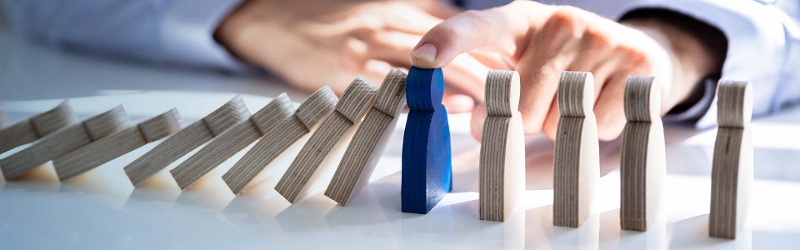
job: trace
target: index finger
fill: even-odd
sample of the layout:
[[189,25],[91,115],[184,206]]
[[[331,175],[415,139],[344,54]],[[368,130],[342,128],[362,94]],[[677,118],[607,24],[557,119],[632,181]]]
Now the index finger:
[[437,25],[425,34],[415,47],[410,58],[413,65],[422,68],[433,68],[442,67],[450,63],[460,54],[478,49],[498,52],[505,55],[515,57],[519,44],[523,44],[528,32],[538,23],[535,19],[539,19],[551,12],[552,7],[533,2],[524,1],[518,1],[502,7],[481,11],[467,11],[452,17]]

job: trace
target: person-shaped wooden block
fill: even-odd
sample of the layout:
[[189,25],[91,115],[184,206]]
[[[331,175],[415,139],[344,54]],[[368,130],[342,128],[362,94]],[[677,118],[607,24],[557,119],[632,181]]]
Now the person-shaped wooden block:
[[250,113],[243,101],[242,97],[238,95],[237,96],[203,118],[185,127],[140,157],[123,168],[129,178],[135,187],[165,168],[170,164],[209,141],[228,129],[241,122],[249,119]]
[[750,125],[752,114],[752,88],[748,82],[720,80],[717,88],[718,128],[713,157],[712,172],[711,204],[709,218],[709,233],[710,237],[734,239],[746,222],[746,218],[751,184],[753,179],[753,149]]
[[95,116],[89,118],[79,123],[67,126],[41,138],[28,147],[0,160],[0,168],[6,181],[17,178],[26,172],[54,159],[121,131],[131,126],[130,119],[122,106],[118,106],[110,110]]
[[405,103],[407,74],[395,68],[386,76],[378,91],[375,101],[359,126],[348,146],[326,190],[324,195],[344,206],[367,185],[369,179],[392,136],[401,111]]
[[277,126],[283,120],[291,116],[295,111],[294,105],[286,94],[283,93],[272,100],[266,105],[247,119],[232,126],[217,136],[191,157],[170,171],[175,181],[181,189],[185,189],[213,170],[218,166],[252,143],[262,138],[264,134],[268,133],[274,129],[285,129]]
[[58,177],[60,181],[64,181],[100,166],[151,142],[156,141],[171,135],[180,130],[181,126],[181,118],[176,109],[172,109],[162,114],[144,121],[136,125],[115,133],[57,158],[53,160],[53,165]]
[[[80,121],[74,112],[68,100],[64,100],[54,108],[10,125],[4,126],[0,125],[0,153],[3,153],[18,146],[33,142],[63,128],[77,123]],[[5,119],[1,109],[0,111],[1,119]]]
[[479,216],[480,220],[499,221],[505,221],[513,210],[517,203],[518,197],[524,190],[525,172],[525,144],[521,116],[518,110],[519,102],[520,77],[516,71],[492,70],[488,74],[485,86],[485,102],[487,113],[487,117],[484,123],[481,145],[479,172]]
[[334,109],[338,99],[329,86],[323,86],[315,92],[295,110],[295,112],[289,116],[276,121],[275,129],[270,130],[263,135],[263,139],[255,143],[248,152],[233,165],[222,177],[230,189],[237,195],[242,192],[246,185],[250,182],[275,159],[304,136],[317,128],[319,123],[328,116]]
[[594,86],[592,73],[586,72],[576,72],[566,71],[562,73],[557,93],[557,101],[560,114],[555,141],[554,158],[554,190],[553,221],[555,226],[579,227],[585,220],[591,212],[592,201],[599,175],[599,146],[596,119],[593,113],[594,99]]
[[442,69],[438,68],[432,69],[423,69],[412,67],[409,71],[406,87],[407,104],[410,109],[404,134],[402,157],[401,206],[403,212],[426,214],[452,189],[451,144],[446,110],[442,103],[444,86]]
[[313,133],[276,185],[275,190],[290,202],[294,203],[308,193],[316,180],[320,178],[326,170],[334,167],[323,163],[339,141],[346,139],[347,132],[358,125],[369,107],[372,105],[377,88],[362,76],[358,76],[345,90],[341,98],[337,103],[332,113],[324,119],[320,125]]
[[621,197],[620,218],[621,228],[627,230],[646,231],[658,217],[660,213],[662,187],[663,179],[666,173],[665,145],[663,127],[660,116],[660,106],[661,102],[660,89],[651,76],[630,76],[627,80],[624,95],[624,111],[627,122],[622,133],[622,145],[620,174],[621,180]]

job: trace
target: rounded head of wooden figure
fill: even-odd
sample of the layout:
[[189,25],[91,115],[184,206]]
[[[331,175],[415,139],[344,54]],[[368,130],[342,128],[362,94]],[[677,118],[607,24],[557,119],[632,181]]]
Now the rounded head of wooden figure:
[[217,136],[230,127],[238,123],[247,119],[251,116],[250,112],[247,108],[240,95],[236,95],[235,97],[202,119],[205,124],[214,136]]
[[316,123],[316,122],[325,117],[329,114],[337,103],[338,99],[330,87],[326,85],[316,91],[296,109],[295,114],[296,116],[307,129],[311,129]]
[[575,117],[584,117],[589,114],[593,114],[594,98],[594,81],[592,73],[588,72],[564,71],[561,76],[558,88],[557,97],[560,116]]
[[120,131],[130,126],[132,122],[121,104],[105,112],[87,119],[83,121],[83,125],[88,132],[92,141],[98,140],[105,137]]
[[138,128],[147,142],[152,142],[161,139],[177,132],[181,129],[181,117],[176,108],[170,110],[155,117],[149,119],[139,124],[138,123]]
[[752,90],[748,81],[740,81],[720,80],[717,89],[717,100],[718,110],[717,112],[718,126],[723,127],[743,127],[749,124],[752,118],[753,103]]
[[406,88],[407,74],[394,67],[386,76],[377,93],[373,107],[374,108],[388,115],[393,116],[397,110],[401,109],[403,105],[399,103],[404,102],[406,95]]
[[373,102],[377,88],[372,83],[362,76],[358,75],[345,90],[340,100],[336,105],[336,110],[346,118],[352,122],[357,122],[361,116],[360,116],[369,106]]
[[512,116],[512,113],[518,111],[520,91],[520,79],[519,75],[516,71],[500,70],[492,70],[488,72],[485,88],[485,96],[487,115],[492,116]]
[[444,86],[443,75],[441,68],[427,69],[421,69],[412,66],[407,77],[406,92],[407,102],[409,109],[416,110],[435,110],[441,106],[442,102]]
[[660,119],[660,110],[661,100],[660,89],[656,84],[653,76],[629,76],[626,83],[624,98],[624,110],[627,121],[634,122],[649,122]]
[[73,110],[68,99],[58,104],[57,106],[49,110],[34,116],[29,119],[39,137],[42,137],[50,134],[70,124],[76,123],[79,121],[78,117]]

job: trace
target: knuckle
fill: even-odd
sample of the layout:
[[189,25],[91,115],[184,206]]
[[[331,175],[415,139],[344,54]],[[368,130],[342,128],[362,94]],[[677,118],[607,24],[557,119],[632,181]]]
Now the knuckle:
[[589,51],[608,51],[612,49],[617,46],[616,40],[611,36],[605,32],[593,29],[587,29],[583,36],[584,41],[585,45]]
[[635,47],[629,46],[625,46],[620,48],[623,55],[630,64],[630,66],[634,68],[646,70],[648,71],[653,68],[654,64],[654,57],[645,50]]
[[[456,40],[460,37],[466,36],[468,31],[463,28],[462,29],[462,25],[445,25],[444,23],[434,27],[428,34],[431,34],[435,36],[437,40],[441,40],[447,43],[452,42]],[[472,15],[465,12],[464,14],[467,18]]]
[[548,29],[556,30],[565,34],[572,34],[572,36],[578,38],[582,36],[584,32],[585,23],[582,17],[582,10],[575,7],[569,6],[559,6],[558,8],[552,15],[545,26],[547,30]]
[[567,5],[561,5],[563,6],[558,6],[554,14],[558,15],[569,16],[580,16],[583,11],[579,8],[573,6]]

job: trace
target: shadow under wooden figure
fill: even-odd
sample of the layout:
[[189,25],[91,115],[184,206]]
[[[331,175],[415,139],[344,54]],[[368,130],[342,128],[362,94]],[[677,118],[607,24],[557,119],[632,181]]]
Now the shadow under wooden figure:
[[406,94],[409,111],[406,127],[404,133],[402,161],[401,206],[403,212],[427,214],[452,188],[451,142],[446,110],[442,102],[444,86],[442,69],[438,68],[432,69],[423,69],[412,67],[409,71],[406,87]]

